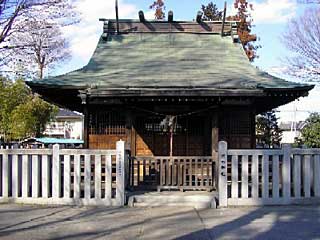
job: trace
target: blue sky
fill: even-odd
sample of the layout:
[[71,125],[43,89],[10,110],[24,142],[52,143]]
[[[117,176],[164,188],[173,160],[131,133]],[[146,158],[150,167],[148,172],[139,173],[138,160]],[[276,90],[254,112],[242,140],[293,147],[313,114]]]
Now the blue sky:
[[[292,18],[301,15],[306,7],[306,5],[302,5],[293,0],[256,0],[252,1],[254,10],[252,13],[253,22],[254,26],[253,30],[260,40],[256,43],[262,46],[258,51],[259,58],[255,60],[254,65],[274,75],[283,76],[281,72],[284,66],[284,62],[280,59],[285,55],[290,54],[282,44],[280,38],[286,27],[287,22]],[[61,74],[84,66],[89,60],[94,50],[102,30],[102,23],[97,20],[102,17],[107,18],[114,18],[114,0],[80,0],[78,4],[78,8],[83,17],[83,21],[78,25],[68,27],[65,32],[67,36],[70,40],[73,56],[72,60],[63,66],[49,73],[50,74]],[[318,89],[312,91],[309,97],[302,99],[294,104],[290,104],[280,108],[280,113],[281,121],[293,120],[293,109],[298,108],[297,120],[301,120],[308,116],[309,112],[314,111],[320,111],[318,104],[320,91]],[[201,1],[197,0],[165,0],[166,6],[166,12],[173,10],[175,20],[193,20],[202,4],[206,4],[212,1],[206,0]],[[147,18],[153,18],[153,12],[148,7],[152,2],[152,0],[119,0],[119,12],[121,18],[137,18],[137,12],[143,9]],[[233,1],[228,1],[228,8],[227,15],[231,14],[235,11],[233,8]],[[223,8],[224,1],[219,0],[215,2],[219,8]],[[286,77],[287,81],[291,79]]]

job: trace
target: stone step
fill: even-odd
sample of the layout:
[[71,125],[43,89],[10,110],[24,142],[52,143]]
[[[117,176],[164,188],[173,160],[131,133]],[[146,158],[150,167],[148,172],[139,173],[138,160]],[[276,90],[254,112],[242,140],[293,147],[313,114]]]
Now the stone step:
[[197,209],[214,208],[217,206],[216,201],[217,198],[216,193],[212,192],[212,193],[189,192],[189,193],[162,192],[158,193],[152,192],[153,193],[148,193],[132,195],[129,197],[128,204],[131,207],[153,207],[166,206],[189,207],[193,207]]

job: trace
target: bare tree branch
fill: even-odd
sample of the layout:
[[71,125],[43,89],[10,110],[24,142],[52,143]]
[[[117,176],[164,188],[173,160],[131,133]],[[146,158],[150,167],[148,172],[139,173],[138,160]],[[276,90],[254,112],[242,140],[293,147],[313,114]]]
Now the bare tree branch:
[[[11,61],[19,60],[23,54],[31,54],[30,52],[32,48],[31,44],[36,45],[39,43],[38,39],[31,38],[34,42],[25,41],[25,34],[28,32],[35,32],[40,33],[44,29],[48,31],[46,28],[50,25],[55,27],[56,34],[58,30],[57,40],[61,41],[62,36],[59,28],[79,22],[79,16],[75,9],[74,5],[71,4],[73,0],[0,0],[0,50],[2,50],[0,56],[0,66],[7,64]],[[39,60],[43,59],[43,70],[47,67],[47,58],[42,55],[42,51],[38,50]],[[39,35],[39,39],[47,39],[48,36],[44,35]],[[55,42],[46,40],[47,44],[55,44]],[[20,41],[17,40],[21,37]],[[54,49],[57,46],[53,46]]]
[[24,27],[24,22],[28,20],[39,20],[46,19],[47,22],[53,21],[62,25],[66,25],[74,23],[78,21],[78,16],[73,6],[69,0],[0,0],[0,47],[3,47],[2,43],[6,40],[9,35],[17,31],[21,31]]
[[288,68],[287,74],[297,77],[299,77],[309,81],[320,81],[320,7],[307,9],[301,17],[292,20],[288,23],[287,30],[283,35],[282,40],[286,47],[291,51],[291,55],[286,57],[285,61]]
[[320,4],[320,0],[297,0],[298,3],[303,4]]
[[29,73],[28,75],[32,74],[39,78],[44,78],[44,71],[49,67],[54,68],[58,64],[70,58],[70,52],[67,41],[65,40],[61,31],[59,25],[54,24],[43,21],[27,21],[25,27],[25,32],[17,34],[12,38],[12,42],[16,47],[12,49],[14,53],[14,59],[18,59],[20,63],[29,67],[25,70]]

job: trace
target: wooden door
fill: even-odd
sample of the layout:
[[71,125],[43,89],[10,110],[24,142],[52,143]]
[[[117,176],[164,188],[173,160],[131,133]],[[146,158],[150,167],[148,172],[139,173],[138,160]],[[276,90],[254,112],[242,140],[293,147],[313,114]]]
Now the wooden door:
[[[200,116],[177,117],[177,124],[173,138],[173,156],[211,156],[210,148],[211,144],[210,135],[204,134],[211,131],[205,127],[209,125],[205,123],[207,119]],[[135,122],[136,136],[136,156],[169,156],[170,152],[170,135],[168,131],[164,131],[160,124],[164,117],[155,116],[149,117],[138,117]]]

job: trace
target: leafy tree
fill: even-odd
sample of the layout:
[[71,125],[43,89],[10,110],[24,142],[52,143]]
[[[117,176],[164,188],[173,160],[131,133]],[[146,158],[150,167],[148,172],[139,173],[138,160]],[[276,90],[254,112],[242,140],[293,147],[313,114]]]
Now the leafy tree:
[[288,69],[287,73],[290,75],[297,76],[300,78],[303,78],[309,81],[319,81],[320,79],[320,11],[320,7],[314,7],[306,10],[302,16],[291,20],[287,25],[286,31],[283,35],[282,39],[285,46],[290,50],[292,54],[286,58],[286,64]]
[[49,23],[45,21],[36,21],[30,20],[25,23],[25,31],[17,34],[11,41],[15,46],[21,46],[21,48],[14,48],[14,59],[18,59],[19,63],[25,66],[29,66],[29,69],[27,69],[28,75],[26,76],[32,76],[34,75],[39,78],[42,79],[44,75],[44,70],[49,67],[54,68],[57,64],[62,62],[70,58],[70,51],[68,47],[68,44],[62,33],[59,25],[53,23]]
[[10,118],[10,122],[9,126],[12,139],[21,139],[27,136],[40,137],[46,128],[46,124],[52,120],[56,115],[58,111],[57,107],[46,102],[41,99],[37,96],[33,96],[35,97],[29,99],[26,103],[18,106],[12,111]]
[[164,0],[158,0],[154,1],[152,5],[149,6],[150,9],[155,10],[155,19],[160,20],[164,19],[165,17],[165,7]]
[[235,16],[229,16],[226,20],[233,21],[238,21],[238,26],[237,33],[245,51],[250,61],[254,61],[254,60],[257,56],[256,52],[257,50],[260,46],[254,45],[253,42],[257,40],[257,39],[256,35],[252,34],[251,35],[252,22],[251,15],[249,11],[249,10],[253,10],[253,5],[251,4],[246,0],[235,0],[234,4],[234,8],[236,8],[238,12]]
[[306,124],[302,130],[301,132],[302,136],[300,140],[296,140],[300,142],[300,144],[302,143],[308,147],[315,148],[319,148],[320,146],[320,114],[318,113],[311,113],[309,117],[306,120]]
[[5,141],[10,139],[9,123],[10,125],[10,116],[13,110],[18,106],[22,104],[30,97],[31,93],[30,91],[20,79],[14,83],[5,78],[1,78],[0,81],[0,133]]
[[215,3],[211,2],[207,5],[202,5],[201,9],[202,11],[203,16],[202,19],[204,21],[215,21],[222,20],[223,12],[223,11],[218,10]]
[[48,121],[52,119],[57,112],[57,107],[47,103],[42,100],[37,96],[34,96],[22,80],[18,80],[14,82],[4,78],[0,78],[0,137],[6,142],[32,136],[39,136],[42,132]]
[[256,121],[256,130],[257,144],[262,146],[271,148],[278,147],[280,146],[280,142],[282,138],[282,132],[279,128],[277,118],[273,109],[272,111],[268,112],[262,114],[257,116]]

